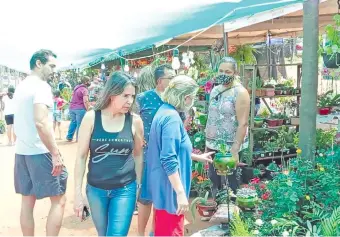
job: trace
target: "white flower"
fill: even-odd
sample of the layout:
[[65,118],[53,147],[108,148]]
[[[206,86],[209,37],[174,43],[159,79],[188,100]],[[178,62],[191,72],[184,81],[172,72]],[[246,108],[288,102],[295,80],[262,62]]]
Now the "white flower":
[[279,222],[276,220],[271,220],[271,224],[274,225],[275,225]]
[[263,225],[263,221],[261,219],[257,219],[255,222],[256,225],[261,226]]
[[283,237],[288,237],[289,236],[289,232],[285,230],[282,234]]
[[253,233],[253,234],[258,235],[259,233],[259,231],[258,230],[254,230]]
[[201,140],[200,136],[199,138],[198,136],[195,140],[195,142],[200,142]]

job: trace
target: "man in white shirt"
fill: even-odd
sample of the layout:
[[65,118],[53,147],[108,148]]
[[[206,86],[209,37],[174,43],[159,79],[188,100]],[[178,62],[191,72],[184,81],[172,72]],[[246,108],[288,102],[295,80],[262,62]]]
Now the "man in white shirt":
[[15,187],[16,193],[22,194],[22,204],[20,221],[22,231],[24,236],[34,236],[34,224],[33,211],[36,200],[49,197],[51,201],[51,208],[47,219],[46,232],[47,235],[57,236],[59,233],[64,212],[64,208],[66,200],[65,195],[68,174],[63,164],[62,158],[54,138],[52,120],[48,114],[53,105],[53,97],[51,89],[47,82],[48,78],[53,74],[53,71],[56,66],[56,55],[52,52],[48,50],[40,50],[33,55],[30,61],[31,75],[21,82],[16,89],[14,97],[15,110],[14,117],[14,130],[17,137],[15,152]]

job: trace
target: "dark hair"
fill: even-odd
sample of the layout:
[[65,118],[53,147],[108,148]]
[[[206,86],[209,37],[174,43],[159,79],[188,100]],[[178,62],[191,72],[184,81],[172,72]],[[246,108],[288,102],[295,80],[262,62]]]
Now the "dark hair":
[[165,70],[173,70],[171,66],[167,64],[162,64],[164,65],[161,65],[155,68],[154,76],[156,81],[157,82],[162,76],[163,78],[165,74]]
[[8,89],[8,93],[14,93],[15,92],[15,88],[13,86],[9,86]]
[[48,60],[48,57],[53,56],[51,57],[57,58],[56,54],[55,54],[50,50],[48,50],[42,49],[34,53],[30,60],[30,69],[33,70],[36,66],[36,62],[37,60],[41,61],[42,64],[46,64]]
[[89,76],[83,76],[80,81],[83,85],[84,84],[87,82],[90,82],[91,80]]
[[11,87],[8,87],[7,92],[8,90],[7,95],[10,99],[12,99],[14,95],[15,89],[13,86],[9,86]]
[[53,93],[54,96],[56,97],[60,97],[60,90],[55,90]]
[[106,82],[104,87],[101,92],[101,95],[99,96],[95,106],[94,105],[94,110],[99,111],[97,110],[102,110],[108,107],[110,103],[110,97],[122,94],[127,85],[131,85],[135,87],[136,89],[135,79],[131,76],[128,74],[121,72],[114,72],[111,76]]

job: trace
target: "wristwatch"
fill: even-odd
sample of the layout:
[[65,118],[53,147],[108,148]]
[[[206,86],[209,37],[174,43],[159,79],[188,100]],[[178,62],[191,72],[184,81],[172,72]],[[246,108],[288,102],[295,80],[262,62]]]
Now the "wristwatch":
[[142,184],[137,184],[137,189],[141,188]]

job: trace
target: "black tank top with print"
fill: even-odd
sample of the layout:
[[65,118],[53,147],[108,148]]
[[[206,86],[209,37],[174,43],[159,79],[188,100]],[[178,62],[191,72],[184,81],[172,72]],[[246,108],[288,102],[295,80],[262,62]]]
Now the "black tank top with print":
[[95,121],[90,143],[90,160],[89,160],[87,180],[90,185],[101,189],[110,190],[116,188],[122,187],[136,180],[135,165],[134,158],[132,157],[133,143],[134,145],[132,130],[132,115],[129,113],[125,114],[125,120],[123,129],[119,132],[114,133],[105,131],[102,124],[102,120],[101,111],[95,111]]

